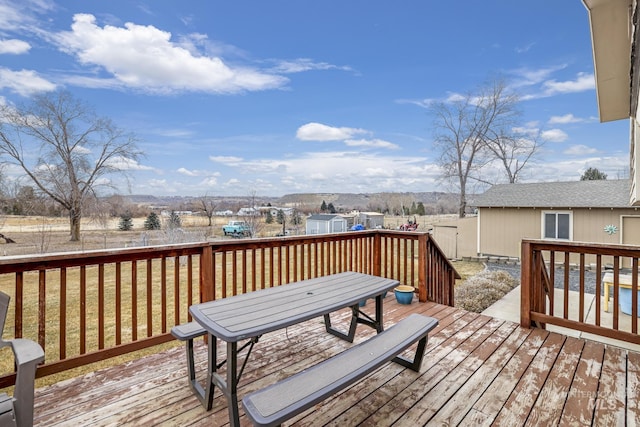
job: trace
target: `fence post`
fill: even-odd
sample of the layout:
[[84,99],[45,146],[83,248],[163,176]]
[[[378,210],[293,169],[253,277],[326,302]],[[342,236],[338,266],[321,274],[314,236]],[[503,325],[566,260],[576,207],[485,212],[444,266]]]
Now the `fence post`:
[[[428,300],[429,293],[427,289],[427,270],[428,266],[427,262],[428,252],[428,234],[420,234],[418,238],[418,297],[420,302],[427,302]],[[433,299],[433,290],[431,290],[431,296]]]
[[213,283],[213,250],[211,246],[205,246],[200,256],[200,302],[212,301],[215,297],[215,291]]
[[382,232],[376,231],[373,236],[373,275],[377,276],[381,276],[382,272],[382,261],[381,242],[382,238],[381,233]]
[[525,328],[531,328],[531,302],[532,258],[532,254],[531,243],[523,240],[521,244],[521,255],[522,253],[521,268],[521,326]]

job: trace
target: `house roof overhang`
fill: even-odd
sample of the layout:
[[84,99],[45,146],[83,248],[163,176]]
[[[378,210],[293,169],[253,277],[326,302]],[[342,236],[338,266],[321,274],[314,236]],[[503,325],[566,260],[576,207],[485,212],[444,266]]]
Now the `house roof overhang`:
[[597,99],[600,121],[605,122],[629,118],[631,114],[631,74],[632,0],[581,0],[588,11],[589,16],[595,74]]

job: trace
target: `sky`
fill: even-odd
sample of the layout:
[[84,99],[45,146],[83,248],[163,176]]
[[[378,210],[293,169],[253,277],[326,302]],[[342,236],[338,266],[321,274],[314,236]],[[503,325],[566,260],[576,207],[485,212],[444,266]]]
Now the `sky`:
[[[35,95],[65,89],[126,131],[134,133],[144,157],[127,165],[131,185],[116,176],[111,178],[119,193],[173,196],[278,196],[294,193],[350,193],[451,191],[455,188],[441,178],[429,105],[472,93],[498,75],[520,94],[523,127],[542,136],[543,148],[521,177],[522,182],[578,180],[586,168],[595,167],[612,178],[629,178],[629,123],[625,120],[599,124],[587,8],[578,0],[542,0],[530,2],[508,0],[460,1],[406,0],[394,2],[378,0],[233,0],[108,0],[80,1],[0,0],[0,103],[10,105],[28,102]],[[18,170],[8,169],[7,176],[16,178]]]

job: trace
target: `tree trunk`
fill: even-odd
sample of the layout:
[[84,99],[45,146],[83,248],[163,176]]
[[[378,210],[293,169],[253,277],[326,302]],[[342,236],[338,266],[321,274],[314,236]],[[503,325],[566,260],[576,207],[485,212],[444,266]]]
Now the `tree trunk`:
[[70,241],[80,241],[81,219],[81,214],[79,210],[75,209],[71,209],[69,214],[70,222]]

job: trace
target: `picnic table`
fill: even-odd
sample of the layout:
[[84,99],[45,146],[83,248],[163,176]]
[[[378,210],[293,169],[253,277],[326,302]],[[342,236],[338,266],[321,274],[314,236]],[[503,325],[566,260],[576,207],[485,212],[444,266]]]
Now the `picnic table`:
[[[306,280],[194,305],[189,310],[193,317],[204,329],[209,336],[208,343],[208,366],[205,390],[193,388],[208,411],[212,407],[214,388],[218,386],[228,401],[229,417],[232,426],[239,426],[239,415],[237,389],[240,378],[254,346],[263,334],[284,328],[320,316],[324,317],[326,331],[341,338],[353,342],[357,324],[364,324],[373,328],[378,332],[383,331],[383,295],[398,285],[399,281],[355,272],[345,272]],[[331,324],[330,313],[348,307],[352,309],[352,318],[349,328],[346,332],[335,329]],[[359,302],[370,298],[375,298],[375,315],[371,317],[359,309]],[[225,362],[218,361],[217,340],[225,341],[227,348],[227,358]],[[247,354],[242,366],[238,366],[238,354],[246,348]],[[219,374],[218,369],[226,363],[226,378]],[[239,341],[246,341],[240,348]]]

